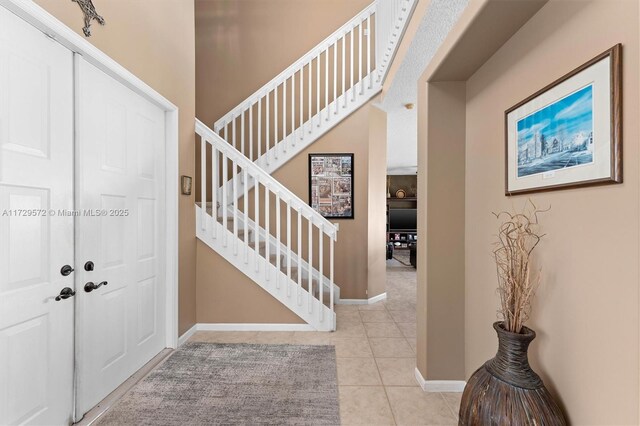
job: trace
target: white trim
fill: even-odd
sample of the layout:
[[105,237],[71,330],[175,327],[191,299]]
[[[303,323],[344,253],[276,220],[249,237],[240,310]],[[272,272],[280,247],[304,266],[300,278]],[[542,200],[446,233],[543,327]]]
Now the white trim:
[[415,369],[415,377],[417,382],[422,389],[426,392],[463,392],[466,385],[466,381],[446,380],[425,380],[417,367]]
[[198,329],[198,324],[194,324],[191,328],[181,335],[178,339],[178,347],[182,346],[189,338],[193,336]]
[[308,324],[279,324],[257,323],[200,323],[196,325],[198,331],[317,331],[315,328]]
[[387,299],[387,293],[385,292],[383,293],[368,299],[341,299],[335,302],[336,304],[353,305],[364,305],[373,304]]
[[166,110],[165,115],[166,138],[167,142],[165,146],[165,193],[166,215],[165,222],[166,230],[165,239],[166,243],[165,252],[166,314],[165,321],[166,347],[174,349],[178,347],[178,338],[179,286],[179,267],[178,263],[179,255],[179,155],[179,109],[175,106],[173,110]]

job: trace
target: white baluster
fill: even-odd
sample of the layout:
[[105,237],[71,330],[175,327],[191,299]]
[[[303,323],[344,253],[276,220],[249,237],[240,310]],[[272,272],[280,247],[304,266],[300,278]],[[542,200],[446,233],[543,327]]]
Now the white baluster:
[[325,59],[325,103],[324,107],[326,111],[325,121],[328,121],[330,117],[329,112],[329,48],[328,46],[324,53]]
[[316,96],[316,105],[317,109],[318,121],[317,126],[320,127],[321,121],[321,116],[320,101],[321,97],[320,93],[321,79],[321,51],[317,56],[317,73]]
[[320,305],[319,314],[319,318],[321,322],[323,319],[323,311],[324,313],[323,304],[323,255],[324,255],[323,251],[324,229],[323,225],[319,225],[319,230],[319,269],[318,267],[319,275],[318,274],[319,279],[318,288]]
[[354,74],[354,37],[355,27],[351,29],[350,34],[350,89],[352,93],[352,101],[355,100]]
[[347,99],[346,92],[347,94],[346,83],[346,34],[343,34],[342,39],[342,49],[341,53],[342,59],[341,63],[342,67],[341,80],[341,93],[344,99],[344,103],[343,107],[346,107],[347,103]]
[[291,100],[292,104],[291,111],[291,143],[294,147],[296,143],[296,129],[295,112],[296,108],[295,97],[295,71],[292,75],[291,94]]
[[212,163],[211,170],[211,177],[212,199],[212,238],[217,240],[217,215],[217,211],[218,173],[219,173],[218,152],[217,148],[212,144],[211,163]]
[[376,71],[376,82],[379,82],[381,70],[381,66],[378,62],[378,54],[380,50],[379,46],[383,45],[384,31],[380,31],[380,28],[384,28],[383,24],[383,16],[382,7],[378,7],[375,12],[374,17],[374,24],[376,29],[375,34],[375,49],[373,50],[374,60]]
[[334,252],[334,235],[330,235],[330,275],[329,279],[330,293],[330,310],[333,311],[334,309]]
[[201,136],[201,175],[202,179],[201,192],[201,226],[202,230],[206,230],[207,216],[207,209],[206,178],[207,174],[206,165],[206,148],[207,142],[205,138]]
[[234,159],[232,159],[232,179],[231,179],[233,198],[232,202],[233,206],[233,227],[234,239],[233,243],[234,255],[238,255],[238,210],[237,205],[238,197],[237,192],[238,176],[237,161]]
[[236,127],[237,129],[236,121],[236,117],[233,117],[232,120],[232,143],[233,147],[237,149],[236,140]]
[[275,159],[278,159],[278,153],[279,133],[278,110],[278,86],[276,86],[274,92],[274,136],[273,138],[274,148],[273,150]]
[[313,261],[313,220],[310,216],[308,223],[308,297],[308,305],[309,313],[313,312],[312,311],[313,295],[313,281],[312,277]]
[[265,274],[266,281],[268,282],[270,278],[270,270],[269,266],[270,258],[270,206],[269,208],[270,200],[270,192],[266,184],[264,188],[265,198],[265,257],[266,261]]
[[299,306],[301,303],[302,273],[302,228],[302,209],[300,206],[297,210],[298,215],[297,222],[297,235],[298,239],[297,246],[298,255],[297,260],[298,269],[297,284],[297,302]]
[[[358,83],[360,86],[361,94],[363,94],[363,86],[362,82],[363,72],[362,74],[363,68],[363,23],[364,22],[360,21],[358,27],[358,31],[359,35],[358,38],[359,42],[358,53]],[[354,98],[355,100],[355,95]]]
[[222,178],[223,186],[222,195],[223,199],[222,206],[222,213],[223,239],[223,244],[225,248],[228,243],[228,235],[227,210],[228,204],[227,200],[228,194],[227,186],[228,182],[228,160],[227,156],[224,151],[222,159],[223,160],[222,169]]
[[243,155],[245,155],[245,111],[242,111],[241,116],[241,139],[240,144],[241,150],[240,150]]
[[299,114],[300,138],[303,141],[305,136],[304,127],[304,71],[304,64],[300,71],[300,88],[299,93],[300,91],[299,98],[300,96],[299,109],[300,109]]
[[280,211],[281,207],[280,194],[276,192],[276,271],[277,269],[276,278],[276,288],[279,289],[280,287],[281,263],[281,218]]
[[289,297],[291,292],[290,286],[291,276],[291,204],[290,206],[291,200],[289,199],[286,204],[286,213],[287,223],[286,227],[287,231],[287,245],[286,243],[287,251],[287,275],[288,279],[287,284],[287,297]]
[[249,246],[249,230],[250,230],[248,218],[249,203],[248,180],[248,171],[246,165],[243,169],[243,175],[244,185],[243,189],[244,193],[243,195],[244,219],[244,232],[245,230],[244,239],[244,256],[245,264],[247,264],[249,256],[248,254]]
[[283,86],[283,97],[282,106],[283,110],[282,115],[282,148],[284,153],[288,152],[287,151],[287,147],[285,142],[287,135],[287,80],[285,79]]
[[254,177],[254,213],[255,235],[254,247],[255,253],[254,259],[255,267],[255,273],[259,272],[259,244],[260,240],[259,227],[259,199],[260,181],[257,173]]
[[372,83],[371,60],[371,39],[373,35],[371,23],[371,15],[368,15],[367,20],[367,71],[369,84],[368,88],[371,89],[372,87]]
[[312,133],[313,129],[313,123],[312,118],[313,114],[312,105],[312,83],[313,77],[312,60],[310,60],[308,67],[309,82],[308,87],[308,115],[309,129],[309,133]]
[[257,121],[258,119],[257,128],[257,158],[258,160],[261,156],[261,149],[262,131],[261,127],[262,123],[262,98],[259,98],[258,100]]
[[336,41],[333,46],[333,102],[335,105],[334,114],[338,114],[337,89],[338,82],[337,73],[337,60],[338,42]]
[[270,148],[270,109],[269,96],[269,92],[267,92],[266,97],[266,119],[265,124],[266,130],[265,137],[266,143],[265,150],[266,164],[269,165],[269,153],[268,155]]
[[252,162],[254,161],[253,152],[253,104],[251,104],[249,110],[249,157]]

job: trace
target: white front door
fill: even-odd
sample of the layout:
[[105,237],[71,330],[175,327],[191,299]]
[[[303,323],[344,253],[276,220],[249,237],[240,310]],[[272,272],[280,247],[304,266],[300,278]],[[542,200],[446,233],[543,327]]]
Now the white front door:
[[[79,284],[77,301],[78,373],[77,413],[79,418],[123,382],[165,347],[165,301],[166,295],[164,266],[165,204],[164,148],[165,144],[165,122],[164,111],[77,56],[76,63],[78,124],[76,158],[77,207],[82,213],[77,219],[77,258]],[[89,261],[95,263],[92,272],[80,267]]]
[[[74,272],[63,276],[60,269],[65,265],[74,265],[74,219],[64,214],[73,210],[73,54],[0,6],[0,424],[69,424],[72,420],[73,394],[73,354]],[[65,288],[65,297],[56,299]]]

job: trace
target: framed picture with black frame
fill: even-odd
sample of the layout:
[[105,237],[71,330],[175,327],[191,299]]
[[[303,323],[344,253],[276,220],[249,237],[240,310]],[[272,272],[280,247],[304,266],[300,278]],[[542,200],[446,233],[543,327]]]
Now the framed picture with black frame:
[[309,154],[309,205],[327,219],[354,219],[353,201],[354,185],[354,153],[325,153],[323,154]]

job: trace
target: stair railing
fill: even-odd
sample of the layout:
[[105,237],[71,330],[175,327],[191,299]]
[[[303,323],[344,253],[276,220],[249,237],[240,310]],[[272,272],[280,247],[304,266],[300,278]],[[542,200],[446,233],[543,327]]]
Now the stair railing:
[[[375,33],[376,3],[374,2],[277,76],[255,92],[214,124],[214,131],[254,162],[269,151],[276,160],[281,152],[286,153],[289,148],[313,134],[342,109],[355,100],[357,95],[379,83],[379,75],[376,71]],[[270,159],[268,154],[264,161],[268,166]]]
[[378,74],[377,78],[384,81],[393,57],[400,42],[407,24],[418,0],[376,0],[376,25],[378,29],[376,32],[376,57],[379,58]]
[[[302,289],[307,290],[307,302],[310,314],[313,309],[313,298],[325,305],[324,288],[329,288],[328,306],[333,312],[334,306],[334,244],[337,239],[338,226],[330,222],[239,151],[197,119],[195,129],[200,138],[201,178],[200,196],[202,201],[202,231],[210,232],[213,239],[221,239],[223,245],[233,244],[234,255],[244,257],[245,264],[249,264],[249,255],[262,257],[265,282],[274,279],[276,288],[286,284],[287,297],[296,292],[297,302],[300,307],[304,303]],[[323,287],[321,279],[314,278],[310,268],[306,271],[299,267],[294,275],[292,264],[301,265],[305,262],[319,271],[319,276],[323,278],[325,269],[325,255],[328,255],[329,285]],[[289,280],[281,280],[281,273],[273,277],[266,266],[274,256],[277,271],[281,271]],[[276,244],[275,253],[271,252],[270,239],[264,236],[272,236],[279,242],[283,242],[288,249],[283,251],[280,244]],[[208,217],[209,213],[205,207],[211,199],[213,223]],[[240,182],[254,182],[251,195],[248,186]],[[224,186],[232,186],[230,191],[217,191]],[[255,261],[254,266],[259,273],[260,262]],[[255,229],[247,229],[251,219]],[[323,309],[317,309],[322,322]],[[206,229],[208,222],[217,226]],[[296,283],[295,289],[290,285],[292,281]],[[324,240],[328,240],[328,251]],[[241,231],[239,223],[245,226]]]

